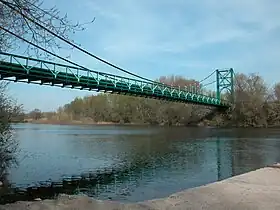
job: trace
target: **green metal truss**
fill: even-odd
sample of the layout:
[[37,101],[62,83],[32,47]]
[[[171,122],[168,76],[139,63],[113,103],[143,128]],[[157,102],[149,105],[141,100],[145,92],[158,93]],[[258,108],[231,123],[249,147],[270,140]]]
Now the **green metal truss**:
[[216,97],[212,97],[201,94],[197,92],[187,90],[186,87],[172,87],[161,83],[144,81],[110,74],[61,64],[22,56],[5,53],[0,53],[0,68],[1,80],[8,80],[16,82],[20,82],[33,83],[43,85],[59,86],[60,87],[80,89],[110,92],[111,93],[124,94],[142,97],[146,97],[177,102],[197,104],[208,106],[211,106],[223,108],[227,108],[231,106],[231,102],[220,99],[219,95]]
[[221,94],[223,90],[227,90],[229,92],[230,96],[230,100],[233,104],[234,100],[234,72],[232,68],[224,70],[216,70],[216,86],[217,84],[216,91],[216,95],[217,99],[219,99],[221,98]]

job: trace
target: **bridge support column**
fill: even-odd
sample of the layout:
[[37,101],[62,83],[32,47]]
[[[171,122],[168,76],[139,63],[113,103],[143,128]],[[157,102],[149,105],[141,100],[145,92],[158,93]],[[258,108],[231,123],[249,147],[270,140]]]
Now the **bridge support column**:
[[217,83],[216,90],[216,95],[217,99],[221,100],[221,94],[224,89],[228,90],[230,94],[229,99],[233,104],[234,100],[234,72],[232,68],[224,70],[216,70],[216,79]]
[[220,99],[220,74],[218,68],[216,71],[216,97],[219,101]]

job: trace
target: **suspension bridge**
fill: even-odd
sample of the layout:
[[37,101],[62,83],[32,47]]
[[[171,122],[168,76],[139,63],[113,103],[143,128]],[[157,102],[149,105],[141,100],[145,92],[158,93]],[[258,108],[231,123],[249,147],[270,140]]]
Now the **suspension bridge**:
[[[232,68],[215,71],[203,79],[203,81],[216,73],[216,96],[211,96],[204,94],[201,88],[201,84],[193,84],[189,86],[179,87],[172,86],[148,79],[135,74],[119,67],[89,52],[78,45],[59,35],[53,31],[41,20],[36,20],[31,16],[24,13],[14,5],[4,0],[0,0],[1,3],[12,11],[20,15],[27,23],[29,22],[44,30],[44,31],[88,55],[101,62],[120,71],[127,73],[131,77],[126,77],[92,70],[64,58],[28,40],[0,24],[0,29],[28,44],[53,56],[72,64],[72,66],[24,56],[0,52],[0,79],[18,82],[33,83],[43,85],[58,86],[64,88],[68,88],[93,91],[91,90],[120,94],[130,95],[138,97],[145,97],[176,102],[189,103],[220,108],[228,108],[232,105],[234,96],[233,79],[234,73]],[[222,90],[227,90],[230,95],[230,100],[222,100]],[[40,10],[45,11],[35,5],[30,4],[31,7],[35,7]]]
[[201,90],[197,86],[181,87],[175,87],[154,81],[154,82],[126,77],[116,75],[73,66],[66,65],[28,57],[1,52],[0,55],[0,70],[1,80],[7,80],[16,82],[35,83],[33,84],[56,86],[64,88],[68,88],[93,91],[91,90],[120,94],[125,94],[140,97],[146,97],[177,102],[197,104],[222,108],[227,108],[231,106],[232,101],[228,101],[221,99],[221,93],[225,88],[233,95],[233,69],[220,70],[216,70],[216,78],[217,88],[215,97],[211,96],[203,95]]

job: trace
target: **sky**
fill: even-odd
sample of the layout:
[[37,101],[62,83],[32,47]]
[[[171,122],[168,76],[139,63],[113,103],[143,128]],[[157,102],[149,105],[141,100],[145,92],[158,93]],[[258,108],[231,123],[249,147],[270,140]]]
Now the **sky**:
[[[235,72],[248,73],[257,73],[265,79],[266,83],[270,85],[280,80],[280,56],[280,1],[276,0],[218,0],[140,0],[79,0],[75,5],[67,0],[47,0],[42,7],[48,8],[56,5],[62,14],[67,13],[69,19],[73,21],[86,22],[91,20],[95,17],[95,22],[87,26],[86,30],[75,34],[73,38],[85,49],[117,65],[142,76],[154,79],[164,75],[181,75],[187,78],[202,79],[218,68],[234,68]],[[60,106],[68,103],[76,97],[96,94],[93,92],[27,84],[11,83],[9,87],[9,92],[19,103],[23,104],[26,111],[38,108],[44,111],[56,110]],[[77,51],[69,50],[60,51],[61,55],[71,55],[72,60],[93,69],[112,73],[123,74],[98,62],[92,58]]]

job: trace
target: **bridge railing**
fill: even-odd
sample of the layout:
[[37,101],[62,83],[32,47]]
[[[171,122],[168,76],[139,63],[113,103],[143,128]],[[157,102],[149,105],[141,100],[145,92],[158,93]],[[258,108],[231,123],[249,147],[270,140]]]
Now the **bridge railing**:
[[116,75],[92,70],[87,68],[82,68],[53,62],[24,56],[11,54],[3,52],[0,52],[0,62],[7,62],[11,64],[18,64],[28,72],[30,69],[37,68],[49,70],[56,77],[59,73],[72,74],[79,80],[82,77],[90,78],[94,79],[98,82],[101,80],[111,80],[113,84],[119,83],[124,83],[128,86],[135,85],[139,86],[141,89],[145,88],[149,88],[153,90],[167,91],[171,94],[176,93],[179,95],[183,93],[184,94],[189,94],[193,97],[194,96],[206,98],[206,100],[210,100],[215,103],[224,105],[231,104],[227,101],[223,100],[219,100],[215,97],[204,95],[196,91],[191,91],[184,87],[175,87],[164,84],[157,81],[153,82],[142,80],[126,77]]

